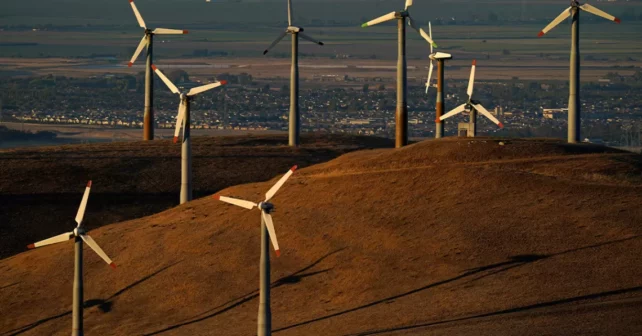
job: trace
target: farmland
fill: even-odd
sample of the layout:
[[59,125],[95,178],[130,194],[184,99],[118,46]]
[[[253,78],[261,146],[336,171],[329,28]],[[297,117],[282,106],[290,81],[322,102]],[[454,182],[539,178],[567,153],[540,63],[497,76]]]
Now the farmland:
[[[537,38],[537,32],[564,7],[557,2],[547,1],[534,5],[495,1],[469,3],[425,1],[417,1],[412,14],[425,26],[429,20],[433,22],[433,33],[441,51],[452,53],[455,57],[447,75],[453,78],[466,78],[468,69],[458,69],[468,65],[473,58],[483,60],[480,75],[488,79],[566,79],[567,73],[570,28],[566,23],[542,38]],[[127,4],[117,6],[98,3],[86,4],[77,0],[64,1],[56,0],[41,4],[34,10],[34,0],[28,0],[11,5],[0,18],[0,46],[0,72],[21,69],[22,73],[6,72],[10,75],[49,74],[88,76],[109,72],[126,73],[138,70],[124,67],[142,35]],[[289,70],[289,45],[282,43],[264,58],[261,53],[285,26],[285,8],[281,2],[271,1],[214,2],[188,1],[175,2],[139,0],[138,5],[149,26],[188,29],[190,34],[183,36],[159,36],[155,55],[157,64],[188,64],[196,71],[205,74],[250,72],[256,78],[287,77]],[[395,9],[400,5],[393,1],[329,1],[301,1],[295,9],[295,21],[307,28],[309,34],[325,42],[324,47],[302,42],[300,51],[303,77],[323,75],[378,77],[394,77],[392,67],[396,58],[396,32],[392,24],[363,29],[358,27],[360,22]],[[627,76],[637,70],[642,53],[642,21],[638,21],[635,12],[642,12],[642,3],[637,2],[599,4],[602,9],[630,18],[619,25],[587,16],[583,19],[581,48],[584,80],[597,80],[607,73],[617,71]],[[428,45],[409,29],[408,36],[409,77],[423,77],[427,64]],[[335,12],[336,6],[344,10]],[[360,65],[370,69],[358,69]]]

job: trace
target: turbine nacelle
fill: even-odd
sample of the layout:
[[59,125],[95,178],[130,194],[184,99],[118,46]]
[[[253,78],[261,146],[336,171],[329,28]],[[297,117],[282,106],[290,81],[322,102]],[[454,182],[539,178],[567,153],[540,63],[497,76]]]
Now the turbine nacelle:
[[78,236],[86,234],[86,230],[81,226],[78,226],[72,231],[74,236],[78,237]]
[[405,18],[409,17],[409,12],[406,10],[407,11],[395,12],[395,18],[399,19],[401,18]]
[[170,29],[162,28],[151,29],[147,27],[145,22],[142,16],[138,10],[133,0],[129,0],[131,6],[136,19],[140,27],[144,29],[144,35],[135,51],[133,56],[128,64],[129,67],[132,67],[134,63],[146,45],[149,48],[148,42],[149,44],[151,42],[148,36],[160,34],[163,35],[173,35],[188,34],[187,30]]
[[28,245],[27,248],[32,249],[53,244],[65,242],[74,237],[80,237],[85,244],[86,244],[108,264],[113,268],[117,267],[112,261],[94,240],[88,235],[86,231],[82,226],[82,224],[91,188],[92,183],[90,180],[87,185],[82,199],[75,219],[77,226],[73,231],[65,233]]
[[304,31],[304,28],[295,26],[288,26],[288,29],[287,27],[286,32],[292,34],[302,32]]
[[541,37],[547,33],[562,22],[568,18],[573,14],[573,9],[575,9],[575,12],[579,14],[580,11],[584,11],[603,18],[614,22],[619,24],[621,21],[620,19],[597,8],[587,3],[581,4],[576,0],[572,0],[570,7],[566,9],[560,14],[543,29],[539,32],[538,37]]
[[268,202],[261,202],[258,204],[258,208],[267,213],[270,214],[275,208],[273,204]]
[[433,60],[446,59],[451,59],[453,58],[451,54],[441,52],[437,52],[430,55],[429,58]]
[[240,199],[217,195],[212,196],[214,199],[250,210],[252,210],[257,206],[261,211],[261,217],[262,223],[267,227],[269,238],[270,238],[277,257],[280,255],[280,251],[276,235],[272,218],[270,214],[275,208],[273,204],[269,202],[270,200],[288,179],[294,172],[297,168],[297,166],[293,166],[285,175],[280,178],[278,182],[265,194],[265,200],[257,204],[253,202]]
[[180,130],[182,125],[184,135],[185,133],[185,128],[189,126],[189,120],[185,120],[185,116],[191,97],[228,83],[224,80],[192,88],[190,90],[182,91],[170,80],[152,63],[152,69],[172,92],[179,95],[179,107],[176,119],[176,127],[173,142],[177,144]]
[[476,61],[477,60],[473,60],[472,64],[470,77],[467,92],[469,98],[467,102],[457,107],[444,115],[443,115],[437,120],[442,121],[457,114],[467,111],[475,110],[483,115],[489,119],[494,123],[502,129],[504,125],[496,118],[482,106],[480,102],[472,99],[473,89],[475,77]]

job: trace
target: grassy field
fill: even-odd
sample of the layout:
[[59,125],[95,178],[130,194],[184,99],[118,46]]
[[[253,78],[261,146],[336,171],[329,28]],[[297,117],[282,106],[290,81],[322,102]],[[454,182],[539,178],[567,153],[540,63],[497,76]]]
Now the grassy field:
[[[448,138],[437,141],[426,141],[402,148],[355,151],[323,164],[312,165],[311,160],[331,148],[305,147],[295,151],[252,139],[236,139],[237,144],[197,140],[195,184],[203,191],[258,201],[290,164],[305,162],[274,197],[274,220],[282,255],[271,258],[273,333],[279,336],[413,335],[458,336],[501,335],[514,336],[641,335],[642,257],[638,252],[642,247],[642,156],[588,144],[570,145],[556,141],[534,140],[475,138]],[[151,216],[94,229],[96,221],[109,222],[149,207],[172,206],[153,192],[176,189],[178,160],[175,148],[157,142],[137,145],[69,146],[55,150],[3,154],[0,179],[10,189],[2,200],[14,222],[2,234],[8,243],[23,251],[25,244],[69,229],[86,178],[95,177],[86,215],[91,235],[119,267],[113,271],[94,253],[85,247],[84,327],[86,335],[243,336],[255,334],[258,298],[259,226],[258,213],[222,203],[208,196]],[[0,335],[63,335],[69,333],[73,266],[73,243],[67,242],[26,252],[0,260]],[[55,180],[42,174],[46,168],[58,168]],[[17,181],[10,173],[30,169]],[[145,180],[132,183],[132,170]]]

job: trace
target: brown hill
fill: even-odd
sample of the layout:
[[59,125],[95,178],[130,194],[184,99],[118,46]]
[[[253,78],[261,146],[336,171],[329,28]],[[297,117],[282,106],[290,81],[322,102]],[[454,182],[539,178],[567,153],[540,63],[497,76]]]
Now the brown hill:
[[[7,150],[0,152],[0,232],[3,242],[0,246],[0,259],[24,251],[24,246],[32,240],[50,236],[68,229],[73,220],[87,180],[94,180],[91,199],[88,210],[92,215],[87,217],[86,224],[89,230],[104,225],[154,214],[178,205],[180,186],[180,146],[167,141],[111,143]],[[377,138],[333,135],[325,136],[303,136],[303,146],[294,150],[287,146],[287,136],[193,137],[193,172],[194,196],[198,197],[211,194],[218,190],[234,185],[271,179],[288,167],[297,163],[303,167],[332,159],[347,152],[359,149],[394,146],[390,140]]]
[[[298,171],[275,197],[275,224],[283,254],[272,262],[273,288],[272,292],[273,330],[276,335],[642,335],[642,320],[638,317],[642,304],[642,207],[642,156],[594,146],[561,144],[556,142],[514,140],[502,144],[492,139],[426,141],[398,150],[359,151]],[[256,329],[259,241],[258,212],[233,207],[207,197],[152,216],[94,230],[92,235],[120,267],[114,271],[90,251],[85,258],[86,335],[253,335]],[[23,253],[0,261],[0,331],[5,335],[63,335],[69,333],[73,264],[72,242]],[[274,181],[229,187],[221,193],[258,201]]]

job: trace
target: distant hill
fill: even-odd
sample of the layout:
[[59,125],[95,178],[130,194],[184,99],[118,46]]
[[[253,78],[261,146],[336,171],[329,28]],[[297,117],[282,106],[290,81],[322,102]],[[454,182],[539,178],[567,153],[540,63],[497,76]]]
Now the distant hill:
[[[274,220],[283,255],[272,263],[273,334],[281,335],[642,335],[639,313],[642,306],[642,182],[642,156],[588,144],[570,145],[553,141],[452,138],[418,143],[404,148],[359,151],[297,171],[275,198]],[[206,197],[149,217],[103,227],[90,232],[119,266],[113,271],[91,252],[85,258],[86,335],[253,335],[256,330],[259,242],[258,212],[237,208]],[[19,254],[0,261],[0,334],[5,335],[37,335],[69,333],[74,250],[71,242]],[[236,166],[246,175],[267,169],[269,160],[249,161],[249,152],[199,170],[197,181],[213,191],[223,178],[212,173],[221,170],[236,174]],[[223,194],[258,201],[277,178],[268,182],[243,184],[219,191]],[[77,167],[61,172],[65,182],[55,182],[65,190],[73,190],[75,199],[82,179],[96,177]],[[102,201],[100,194],[116,188],[115,183],[96,183],[98,196],[90,200],[89,217],[94,217]],[[224,150],[201,143],[195,162],[207,155],[223,156]],[[293,163],[293,156],[266,151],[252,151],[252,156],[284,156],[276,166]],[[147,172],[153,163],[141,164],[142,159],[128,159],[138,171]],[[102,176],[122,170],[121,164],[101,167]],[[67,160],[72,164],[86,155],[79,152]],[[29,234],[44,238],[48,233],[35,231]],[[17,182],[10,188],[35,185]],[[54,180],[54,171],[40,170]],[[42,189],[52,190],[50,183],[43,183]],[[101,154],[100,148],[93,148],[93,155]]]
[[[167,141],[113,143],[83,145],[70,145],[0,151],[0,236],[4,238],[0,248],[0,259],[23,251],[30,240],[43,238],[68,229],[73,226],[75,215],[87,181],[94,180],[85,223],[88,228],[97,228],[103,225],[146,216],[174,207],[179,203],[181,146]],[[379,138],[332,135],[328,136],[303,136],[303,146],[297,149],[287,147],[287,136],[193,137],[193,181],[195,198],[210,195],[218,190],[237,184],[268,180],[297,164],[302,167],[332,159],[344,153],[358,149],[394,146],[393,141]]]
[[50,141],[54,140],[57,136],[57,134],[52,132],[46,131],[40,131],[35,133],[9,129],[5,126],[0,125],[0,143],[4,142],[23,141],[31,141],[29,140],[38,141]]

